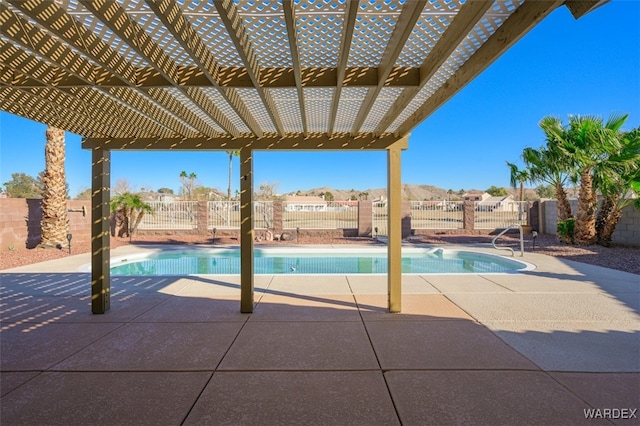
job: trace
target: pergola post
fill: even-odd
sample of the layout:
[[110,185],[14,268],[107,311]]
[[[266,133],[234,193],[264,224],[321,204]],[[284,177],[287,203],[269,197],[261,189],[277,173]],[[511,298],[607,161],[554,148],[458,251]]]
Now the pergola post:
[[92,314],[103,314],[110,309],[110,210],[109,206],[110,198],[110,151],[101,149],[93,149],[92,154],[92,179],[91,208],[91,298]]
[[240,213],[241,217],[240,234],[240,254],[241,272],[240,276],[241,296],[241,313],[252,313],[253,309],[254,277],[254,255],[253,202],[253,164],[252,151],[250,148],[240,149]]
[[388,222],[387,226],[388,234],[388,310],[392,313],[397,313],[401,312],[401,305],[402,291],[401,287],[402,273],[401,264],[402,266],[401,251],[402,240],[401,179],[401,155],[402,149],[407,149],[407,144],[408,136],[402,139],[387,148],[387,164],[388,182],[387,186],[388,196]]

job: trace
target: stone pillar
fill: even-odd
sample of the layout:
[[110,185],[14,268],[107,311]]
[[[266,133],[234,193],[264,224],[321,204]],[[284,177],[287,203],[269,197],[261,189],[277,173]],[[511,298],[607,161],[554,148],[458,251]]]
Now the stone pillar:
[[358,202],[358,236],[364,237],[367,236],[372,236],[373,229],[372,224],[373,207],[371,201],[362,200]]
[[402,220],[401,229],[402,239],[408,238],[411,234],[411,202],[407,200],[402,201],[401,208],[401,212]]
[[540,202],[537,200],[529,204],[528,212],[527,217],[527,223],[532,229],[537,231],[540,229],[539,224],[539,206]]
[[208,201],[198,201],[197,206],[197,231],[199,235],[208,235]]
[[466,231],[473,231],[475,228],[474,224],[475,218],[475,202],[467,200],[463,202],[463,229]]
[[273,230],[274,234],[278,234],[281,235],[283,231],[283,201],[279,200],[275,200],[273,203]]

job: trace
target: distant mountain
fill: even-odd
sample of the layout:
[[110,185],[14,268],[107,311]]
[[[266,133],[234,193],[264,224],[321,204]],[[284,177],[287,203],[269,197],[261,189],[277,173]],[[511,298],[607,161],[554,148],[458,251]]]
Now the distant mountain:
[[[338,189],[327,187],[320,187],[307,190],[295,191],[289,195],[320,195],[327,192],[331,192],[336,200],[346,200],[354,197],[358,199],[365,199],[372,200],[382,196],[387,197],[387,192],[386,188],[352,189]],[[416,201],[425,200],[439,200],[447,198],[447,190],[429,185],[402,184],[403,195],[403,199]],[[451,197],[455,198],[457,193]]]
[[[335,200],[347,200],[353,197],[357,199],[365,199],[372,200],[379,198],[381,196],[387,197],[387,192],[386,188],[364,189],[337,189],[324,186],[307,190],[300,190],[289,193],[286,195],[299,195],[303,196],[320,195],[329,192],[333,194]],[[416,201],[431,200],[443,200],[447,199],[458,200],[463,199],[457,190],[451,196],[446,192],[449,190],[430,185],[403,184],[402,189],[403,193],[402,198],[406,200]],[[525,191],[525,199],[536,199],[537,197],[534,189],[527,188]],[[510,188],[505,188],[508,193],[517,199],[519,195],[517,190]],[[485,191],[476,189],[468,189],[463,192],[478,191]]]

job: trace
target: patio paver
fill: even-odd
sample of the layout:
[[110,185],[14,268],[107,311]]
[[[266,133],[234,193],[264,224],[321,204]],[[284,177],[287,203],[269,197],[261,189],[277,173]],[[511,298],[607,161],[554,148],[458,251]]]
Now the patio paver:
[[395,425],[399,423],[382,374],[378,371],[280,372],[217,372],[199,399],[186,421],[186,425],[214,424],[219,425],[267,425],[271,424],[310,425]]
[[[586,423],[583,410],[589,406],[575,395],[543,372],[527,371],[392,371],[384,373],[403,425],[441,425],[464,424],[491,425],[569,425]],[[590,420],[588,424],[610,424],[605,419]]]
[[187,415],[194,401],[203,389],[212,373],[204,372],[69,372],[44,372],[37,377],[0,399],[3,425],[54,425],[69,426],[93,424],[114,425],[159,425],[180,424]]

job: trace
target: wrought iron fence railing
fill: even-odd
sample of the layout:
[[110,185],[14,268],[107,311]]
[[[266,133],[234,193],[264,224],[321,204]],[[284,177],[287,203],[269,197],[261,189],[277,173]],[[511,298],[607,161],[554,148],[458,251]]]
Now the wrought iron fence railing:
[[463,201],[457,201],[437,200],[439,201],[411,201],[411,227],[414,229],[463,229],[464,225],[463,220]]
[[198,204],[197,201],[181,201],[177,202],[151,201],[147,203],[151,206],[153,213],[145,214],[138,228],[142,230],[150,229],[185,230],[197,229]]
[[358,227],[358,206],[356,202],[325,201],[327,202],[300,203],[294,202],[283,202],[282,229],[346,229]]
[[[208,229],[239,229],[241,220],[240,215],[240,201],[208,201]],[[254,201],[254,229],[267,229],[273,226],[273,201]]]
[[518,201],[504,200],[499,202],[481,201],[474,202],[474,229],[503,229],[515,224],[525,225],[528,223],[529,201]]
[[[254,201],[254,229],[272,229],[277,228],[290,230],[298,228],[307,230],[320,229],[354,229],[367,227],[368,217],[364,219],[365,223],[359,223],[360,215],[358,202],[338,201],[303,203],[272,201]],[[205,204],[194,201],[150,201],[153,213],[145,215],[138,229],[143,230],[169,230],[240,229],[240,201],[210,201]],[[411,229],[419,230],[440,229],[464,229],[464,203],[460,201],[443,201],[411,201],[408,213],[411,220]],[[473,204],[473,216],[474,229],[502,229],[515,224],[527,225],[530,202],[504,200],[499,202],[479,201]],[[372,203],[371,228],[373,236],[387,235],[387,203]],[[282,214],[274,218],[274,203],[280,203],[277,208]],[[206,218],[206,226],[197,222]],[[208,210],[200,212],[199,208],[204,208]]]

